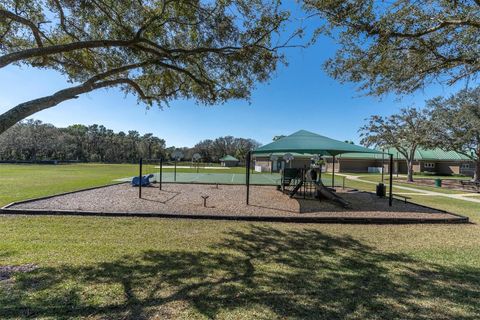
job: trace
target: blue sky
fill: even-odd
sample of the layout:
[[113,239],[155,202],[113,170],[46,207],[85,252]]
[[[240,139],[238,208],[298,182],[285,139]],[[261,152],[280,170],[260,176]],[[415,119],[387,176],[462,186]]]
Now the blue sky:
[[[322,69],[322,63],[335,52],[335,43],[332,39],[322,38],[313,46],[306,49],[293,48],[285,51],[289,65],[280,67],[274,75],[269,83],[259,84],[252,94],[251,101],[233,101],[214,107],[198,105],[191,101],[176,101],[168,108],[161,110],[154,108],[147,110],[144,105],[138,105],[134,96],[126,96],[116,88],[95,91],[36,114],[32,117],[61,127],[79,123],[89,125],[94,123],[101,124],[116,131],[138,130],[141,134],[150,132],[166,140],[168,146],[192,146],[200,140],[228,135],[239,137],[252,138],[262,143],[269,143],[273,136],[283,134],[287,135],[301,129],[308,130],[337,139],[359,141],[357,129],[364,124],[367,117],[374,114],[387,115],[407,106],[423,106],[424,100],[439,95],[448,95],[458,89],[439,85],[432,85],[420,92],[402,97],[391,96],[379,98],[367,97],[356,91],[354,84],[340,84],[326,75]],[[26,67],[9,66],[0,70],[0,113],[5,111],[16,104],[53,93],[70,85],[64,77],[53,71],[33,69]]]

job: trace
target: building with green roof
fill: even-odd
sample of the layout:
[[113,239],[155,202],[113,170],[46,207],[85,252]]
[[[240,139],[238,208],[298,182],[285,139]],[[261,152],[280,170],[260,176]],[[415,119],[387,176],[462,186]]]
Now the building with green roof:
[[[427,173],[443,175],[448,175],[459,174],[469,176],[473,176],[474,172],[474,163],[471,159],[464,155],[453,151],[445,151],[439,148],[433,149],[429,149],[417,148],[414,158],[413,169],[414,173]],[[336,157],[335,170],[342,172],[379,172],[383,166],[388,173],[387,155],[386,157],[384,162],[381,154],[359,154],[347,153]],[[394,148],[382,150],[387,154],[393,154],[394,160],[394,173],[407,174],[407,164],[404,156]],[[333,158],[327,158],[327,170],[331,170],[333,166],[332,163]]]
[[221,163],[221,166],[226,167],[233,167],[238,166],[239,162],[240,161],[236,158],[230,155],[227,155],[219,159]]
[[[314,133],[304,130],[300,130],[290,135],[260,147],[253,151],[253,156],[255,159],[255,171],[265,171],[276,172],[286,167],[287,163],[289,168],[299,168],[310,167],[312,157],[319,156],[329,156],[333,157],[347,153],[355,153],[378,154],[383,152],[375,150],[333,139]],[[284,158],[287,153],[292,159]]]
[[[294,139],[290,139],[288,144],[284,142],[280,147],[274,142],[265,146],[261,147],[254,152],[256,171],[266,171],[277,172],[288,165],[282,158],[286,153],[290,153],[294,159],[289,162],[288,167],[299,167],[297,168],[309,167],[312,163],[315,155],[320,154],[325,161],[324,170],[332,172],[334,166],[335,172],[354,173],[381,172],[383,167],[385,172],[389,172],[388,163],[389,154],[393,154],[394,160],[394,164],[393,173],[407,174],[407,165],[404,157],[394,148],[364,152],[359,151],[364,147],[349,144],[355,152],[331,153],[327,152],[319,153],[307,149],[311,148],[305,144],[304,148],[305,152],[286,152],[289,150],[296,150]],[[433,149],[426,149],[418,148],[415,153],[415,159],[413,169],[415,173],[428,172],[432,174],[446,175],[459,174],[469,176],[473,176],[474,170],[474,162],[465,155],[452,151],[445,151],[439,148]],[[292,136],[305,133],[309,131],[302,130],[292,135]],[[347,151],[347,147],[342,145],[336,148],[343,148]],[[276,151],[281,148],[285,148],[286,151]],[[335,167],[332,163],[335,155]]]

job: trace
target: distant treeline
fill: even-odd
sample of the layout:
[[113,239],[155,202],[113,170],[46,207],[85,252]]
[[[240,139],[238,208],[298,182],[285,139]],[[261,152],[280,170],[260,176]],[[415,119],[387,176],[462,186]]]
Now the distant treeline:
[[212,140],[205,140],[200,142],[192,148],[184,147],[180,148],[172,147],[166,147],[166,141],[149,133],[142,135],[138,132],[133,130],[126,132],[121,131],[117,133],[101,125],[96,124],[88,126],[78,124],[63,128],[58,128],[51,124],[43,123],[38,120],[27,120],[16,125],[0,135],[0,161],[29,161],[33,162],[49,160],[68,161],[91,162],[129,163],[138,161],[139,158],[157,159],[161,157],[170,161],[172,153],[176,150],[181,150],[184,155],[183,160],[191,160],[193,153],[200,153],[204,162],[215,162],[228,153],[242,160],[248,151],[255,148],[259,145],[256,141],[250,139],[236,138],[230,136],[222,137]]

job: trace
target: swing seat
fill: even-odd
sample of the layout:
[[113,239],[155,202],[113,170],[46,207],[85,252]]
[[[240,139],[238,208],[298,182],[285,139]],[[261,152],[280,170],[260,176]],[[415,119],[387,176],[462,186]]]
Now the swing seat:
[[140,183],[142,187],[150,186],[150,179],[154,177],[153,173],[152,174],[142,176],[141,183],[140,180],[141,179],[137,176],[132,178],[131,185],[135,187],[141,186],[140,185]]

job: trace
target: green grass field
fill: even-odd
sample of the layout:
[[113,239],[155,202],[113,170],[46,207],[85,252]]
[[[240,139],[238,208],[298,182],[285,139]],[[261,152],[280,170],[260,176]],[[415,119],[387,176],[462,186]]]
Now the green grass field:
[[[480,250],[479,204],[437,197],[412,196],[413,201],[469,216],[473,225],[407,225],[403,226],[287,224],[128,218],[54,217],[0,216],[0,265],[36,264],[38,268],[32,272],[15,274],[12,279],[0,281],[0,319],[36,318],[43,319],[73,318],[104,319],[162,319],[169,318],[194,319],[478,319],[480,315]],[[0,167],[1,203],[107,183],[114,179],[136,174],[136,165],[6,166]],[[357,188],[373,188],[370,184],[355,182]]]
[[[89,187],[115,183],[115,179],[123,178],[138,175],[139,171],[139,164],[83,164],[61,165],[20,165],[0,164],[0,202],[0,206],[16,201],[81,189]],[[199,169],[198,173],[214,173],[245,174],[245,168],[238,167],[229,169]],[[143,169],[143,173],[157,173],[159,169],[154,165],[146,164]],[[177,173],[196,173],[197,169],[179,168]],[[175,169],[167,168],[163,172],[172,173]]]

